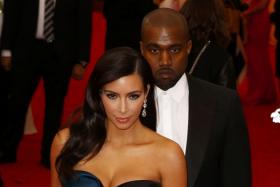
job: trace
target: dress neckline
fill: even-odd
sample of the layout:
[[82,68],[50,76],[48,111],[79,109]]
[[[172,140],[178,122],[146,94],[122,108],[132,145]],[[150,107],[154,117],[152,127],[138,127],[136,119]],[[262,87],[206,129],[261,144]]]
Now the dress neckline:
[[[135,179],[137,180],[132,180],[124,182],[116,186],[117,187],[122,187],[124,185],[135,182],[150,182],[158,184],[160,184],[160,182],[152,180],[142,179]],[[101,180],[94,174],[88,171],[80,170],[74,170],[75,173],[82,173],[94,178],[101,184],[101,187],[105,187],[104,186]]]

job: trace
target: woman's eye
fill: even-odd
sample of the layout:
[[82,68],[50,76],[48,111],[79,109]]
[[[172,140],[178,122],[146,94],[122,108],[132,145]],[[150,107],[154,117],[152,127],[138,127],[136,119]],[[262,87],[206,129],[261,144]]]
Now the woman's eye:
[[114,100],[118,97],[117,96],[116,94],[106,94],[106,95],[109,99]]
[[139,98],[141,96],[137,94],[133,94],[129,96],[130,101],[131,100],[135,100]]

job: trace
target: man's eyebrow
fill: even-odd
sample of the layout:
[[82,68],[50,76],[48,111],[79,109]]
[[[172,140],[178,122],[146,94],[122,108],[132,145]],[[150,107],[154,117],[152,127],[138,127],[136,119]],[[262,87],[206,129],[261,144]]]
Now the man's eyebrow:
[[182,45],[184,44],[174,44],[172,45],[168,48],[180,47],[184,46]]
[[158,47],[159,45],[155,43],[149,43],[145,46],[150,47]]
[[[158,48],[160,45],[155,43],[149,43],[145,46],[149,48],[150,47]],[[180,47],[181,48],[185,45],[183,44],[175,43],[177,44],[173,44],[169,46],[167,47],[169,48]]]

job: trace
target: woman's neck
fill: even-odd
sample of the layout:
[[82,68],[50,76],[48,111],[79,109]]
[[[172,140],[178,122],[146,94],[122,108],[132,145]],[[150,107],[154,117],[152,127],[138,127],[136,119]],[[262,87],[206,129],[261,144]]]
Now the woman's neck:
[[146,129],[139,121],[128,129],[120,129],[116,127],[112,124],[108,124],[107,127],[107,136],[105,142],[106,143],[108,143],[120,146],[125,145],[138,144],[139,141],[143,140],[143,137],[145,133],[145,129]]

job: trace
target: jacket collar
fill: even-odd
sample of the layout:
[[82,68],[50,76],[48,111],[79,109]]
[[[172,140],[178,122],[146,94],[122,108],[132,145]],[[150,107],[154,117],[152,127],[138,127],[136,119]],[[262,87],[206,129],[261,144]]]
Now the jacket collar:
[[208,95],[207,94],[199,82],[195,79],[188,75],[189,95],[189,112],[188,135],[188,139],[187,143],[186,156],[188,163],[188,186],[193,187],[200,170],[203,161],[206,153],[212,126],[213,115],[213,111],[209,109],[208,97],[204,97]]

